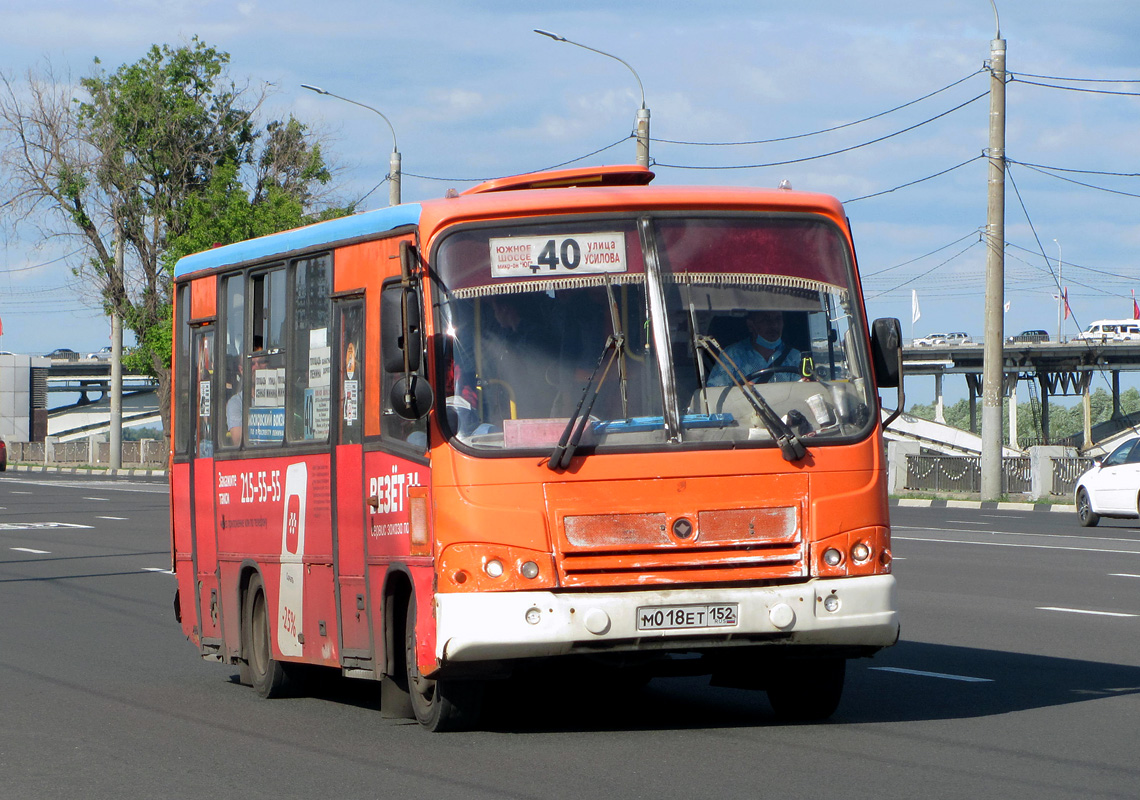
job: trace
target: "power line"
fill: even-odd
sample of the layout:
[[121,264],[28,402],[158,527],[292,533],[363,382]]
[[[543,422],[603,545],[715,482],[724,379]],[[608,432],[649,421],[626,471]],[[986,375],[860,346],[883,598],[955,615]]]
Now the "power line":
[[984,155],[978,155],[949,168],[925,177],[906,183],[902,184],[891,189],[886,190],[842,201],[844,204],[848,204],[888,194],[946,174],[979,159],[984,158]]
[[753,169],[788,165],[820,159],[852,151],[887,140],[935,121],[963,108],[980,99],[988,96],[989,92],[985,92],[931,118],[886,135],[855,145],[821,154],[775,162],[756,164],[709,166],[669,164],[655,162],[656,166],[667,168],[695,170],[714,170]]
[[875,272],[866,273],[862,273],[864,278],[874,277],[894,270],[931,256],[960,242],[971,236],[979,235],[979,231],[975,230],[949,243],[927,253],[896,265],[879,270]]
[[1017,163],[1043,175],[1084,187],[1119,195],[1131,197],[1140,197],[1140,194],[1113,189],[1080,181],[1060,175],[1053,174],[1045,169],[1007,159],[1007,163]]
[[973,73],[933,92],[893,108],[858,120],[811,132],[769,139],[733,142],[700,142],[652,138],[650,140],[655,142],[679,145],[721,147],[754,145],[776,143],[800,139],[832,132],[873,120],[911,106],[956,86],[986,70],[980,69]]
[[[1070,262],[1066,262],[1066,266],[1087,271],[1114,278],[1126,281],[1136,281],[1136,276],[1111,272]],[[1012,248],[1020,250],[1024,252],[1036,254],[1036,251],[1032,251],[1027,248],[1008,242],[1006,244],[1007,248]]]
[[1025,73],[1008,73],[1015,76],[1021,76],[1046,80],[1050,80],[1072,82],[1095,83],[1140,83],[1140,80],[1134,79],[1096,79],[1054,76]]
[[[531,172],[540,172],[554,170],[594,156],[613,148],[633,137],[632,133],[612,143],[587,154],[550,166],[537,170],[531,170]],[[422,175],[406,172],[402,172],[405,176],[427,180],[455,183],[477,183],[499,179],[494,177],[471,178],[450,178]],[[499,176],[500,178],[510,176]]]
[[[1123,96],[1140,96],[1140,92],[1133,92],[1093,89],[1044,83],[1040,82],[1023,80],[1018,80],[1019,83],[1047,88],[1083,93],[1112,95]],[[1015,77],[1010,80],[1017,80]]]
[[14,273],[35,270],[64,260],[83,252],[83,247],[70,253],[47,262],[31,266],[4,270],[4,272],[10,273]]
[[945,265],[953,261],[966,252],[979,244],[980,240],[972,243],[944,261],[936,265],[930,269],[903,282],[890,289],[878,293],[865,299],[869,301],[895,291],[927,275]]
[[1028,167],[1059,172],[1065,172],[1079,174],[1085,174],[1115,177],[1140,177],[1140,173],[1129,173],[1115,172],[1069,168],[1038,164],[1027,162],[1022,162],[1007,158],[1007,161]]

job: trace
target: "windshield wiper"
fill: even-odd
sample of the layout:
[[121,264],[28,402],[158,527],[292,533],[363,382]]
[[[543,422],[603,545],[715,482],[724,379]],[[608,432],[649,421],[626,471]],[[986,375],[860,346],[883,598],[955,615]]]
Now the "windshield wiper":
[[[579,443],[589,419],[590,412],[608,373],[614,362],[619,359],[624,347],[624,336],[619,332],[608,337],[596,365],[587,382],[581,399],[566,425],[557,444],[547,462],[548,468],[554,471],[566,469]],[[597,375],[602,370],[600,379]]]
[[769,433],[777,443],[785,460],[791,462],[803,459],[807,452],[798,434],[787,425],[764,399],[753,384],[713,337],[694,334],[694,345],[698,351],[703,350],[707,352],[742,392]]

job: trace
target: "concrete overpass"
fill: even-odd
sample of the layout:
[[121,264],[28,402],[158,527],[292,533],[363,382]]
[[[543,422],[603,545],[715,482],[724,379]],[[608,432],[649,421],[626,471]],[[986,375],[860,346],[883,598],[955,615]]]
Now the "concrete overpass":
[[[1140,342],[1074,340],[1062,343],[1052,342],[1031,343],[1007,342],[1003,348],[1005,378],[1003,395],[1011,398],[1011,426],[1016,429],[1017,386],[1027,382],[1030,396],[1037,396],[1041,404],[1043,436],[1050,440],[1049,415],[1049,399],[1058,396],[1078,396],[1083,398],[1085,413],[1085,442],[1095,441],[1091,427],[1089,400],[1093,378],[1099,373],[1104,375],[1112,390],[1113,418],[1123,420],[1120,408],[1120,372],[1140,372]],[[904,346],[904,375],[909,376],[934,375],[936,418],[941,422],[943,402],[943,378],[948,375],[962,375],[966,383],[970,407],[971,431],[978,431],[977,402],[982,392],[983,346],[979,343],[958,345]]]

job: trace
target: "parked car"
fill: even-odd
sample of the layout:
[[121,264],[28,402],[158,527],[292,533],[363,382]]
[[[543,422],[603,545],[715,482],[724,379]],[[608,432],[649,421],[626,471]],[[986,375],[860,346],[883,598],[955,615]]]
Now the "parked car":
[[79,360],[79,354],[75,351],[68,348],[58,348],[46,354],[46,357],[56,360]]
[[1094,463],[1093,467],[1080,476],[1075,487],[1075,502],[1080,524],[1086,527],[1096,526],[1101,517],[1122,518],[1140,518],[1140,438],[1133,438],[1123,443],[1105,458]]
[[105,346],[98,351],[87,354],[87,359],[104,360],[110,360],[112,356],[112,346]]
[[946,334],[944,343],[951,345],[959,345],[972,343],[971,337],[966,332],[953,332]]
[[1033,343],[1046,342],[1050,341],[1050,334],[1046,331],[1041,329],[1023,330],[1017,335],[1008,337],[1007,341],[1011,343]]

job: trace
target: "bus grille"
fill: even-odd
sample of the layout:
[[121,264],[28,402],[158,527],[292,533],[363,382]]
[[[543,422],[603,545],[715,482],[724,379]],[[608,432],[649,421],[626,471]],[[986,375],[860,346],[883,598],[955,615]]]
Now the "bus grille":
[[797,507],[779,507],[701,511],[691,517],[671,516],[664,513],[644,513],[565,516],[563,521],[559,563],[563,586],[610,586],[777,579],[807,575],[804,542]]

